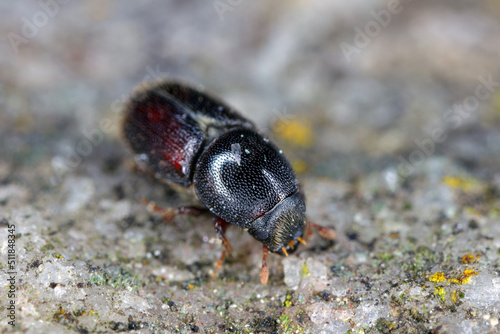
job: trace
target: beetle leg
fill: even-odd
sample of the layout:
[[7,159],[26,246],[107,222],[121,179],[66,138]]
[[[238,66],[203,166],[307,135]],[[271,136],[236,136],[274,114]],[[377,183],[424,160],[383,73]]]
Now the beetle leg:
[[227,253],[227,252],[226,248],[224,248],[220,257],[216,263],[216,267],[212,275],[212,278],[215,279],[217,275],[218,270],[222,267],[223,261]]
[[217,218],[217,220],[215,224],[215,228],[221,239],[224,246],[224,248],[220,257],[216,263],[216,268],[212,276],[214,278],[216,277],[218,270],[222,267],[223,261],[226,255],[231,254],[232,250],[231,246],[229,242],[225,237],[225,232],[227,228],[228,224],[227,222],[220,218]]
[[175,208],[175,213],[179,215],[184,214],[195,216],[201,215],[201,214],[209,212],[208,208],[202,208],[194,206],[182,206],[176,209]]
[[[314,228],[318,230],[318,232],[323,238],[332,240],[336,238],[337,236],[337,234],[333,228],[332,230],[332,228],[319,225],[309,222],[307,222],[306,226],[309,226]],[[307,238],[309,236],[308,234]]]
[[159,206],[154,202],[152,201],[148,201],[144,198],[141,202],[141,203],[147,206],[148,211],[152,212],[157,213],[163,216],[163,220],[169,222],[171,222],[175,216],[175,210],[171,208],[165,209]]
[[159,206],[154,202],[143,199],[141,202],[145,205],[150,212],[154,212],[159,214],[163,216],[163,220],[167,222],[172,222],[176,215],[183,215],[183,214],[195,216],[205,213],[209,211],[207,208],[201,208],[193,206],[182,206],[176,209],[171,208],[165,209]]
[[215,224],[215,227],[216,231],[219,235],[226,250],[228,254],[231,254],[232,250],[231,246],[229,242],[225,237],[225,233],[229,223],[220,218],[218,218]]
[[305,226],[304,237],[303,239],[307,242],[309,241],[313,233],[312,228],[310,224],[311,224],[310,222],[306,222]]
[[267,246],[263,245],[263,250],[262,265],[260,273],[261,284],[266,285],[268,280],[269,275],[269,271],[266,260],[268,250]]

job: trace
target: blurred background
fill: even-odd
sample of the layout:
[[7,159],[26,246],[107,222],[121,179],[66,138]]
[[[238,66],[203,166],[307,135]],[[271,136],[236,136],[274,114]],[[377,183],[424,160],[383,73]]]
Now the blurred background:
[[411,167],[430,156],[444,154],[470,165],[490,168],[498,165],[500,157],[500,42],[500,5],[495,1],[382,1],[374,0],[336,1],[252,1],[238,0],[141,2],[91,1],[46,1],[5,2],[1,3],[0,114],[1,144],[4,161],[37,165],[51,164],[44,172],[59,168],[56,174],[68,173],[68,157],[89,132],[95,135],[95,143],[78,151],[84,165],[100,148],[100,130],[106,143],[119,140],[119,114],[122,105],[137,84],[166,77],[180,79],[204,88],[227,101],[268,133],[274,130],[298,171],[344,178],[387,165],[400,166],[399,175],[406,175]]

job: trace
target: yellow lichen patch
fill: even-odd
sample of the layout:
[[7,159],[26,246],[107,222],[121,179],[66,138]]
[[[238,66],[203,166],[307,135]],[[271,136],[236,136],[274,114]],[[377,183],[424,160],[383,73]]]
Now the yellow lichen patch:
[[463,208],[464,213],[465,213],[471,216],[481,216],[480,210],[479,212],[476,208],[469,206],[467,206]]
[[291,302],[292,297],[291,295],[287,295],[284,302],[283,301],[283,306],[286,307],[291,307],[293,305],[292,300]]
[[442,282],[447,280],[444,274],[445,273],[436,272],[435,274],[429,277],[429,281],[434,282]]
[[460,277],[462,284],[466,284],[469,283],[471,278],[479,273],[480,272],[475,271],[471,269],[466,269],[464,272]]
[[311,275],[311,274],[307,265],[305,264],[303,264],[302,267],[301,277],[305,277]]
[[307,169],[307,164],[304,160],[300,159],[299,159],[292,161],[292,166],[295,172],[298,174],[304,173]]
[[446,185],[452,188],[456,189],[460,189],[466,191],[477,189],[481,187],[481,182],[473,178],[458,176],[459,177],[451,176],[445,176],[442,180]]
[[437,296],[441,297],[441,299],[445,299],[446,292],[444,288],[442,287],[436,287],[435,290],[434,294]]
[[467,284],[469,283],[471,278],[479,273],[479,272],[475,271],[471,269],[465,269],[464,272],[457,277],[455,278],[447,278],[443,272],[437,272],[429,277],[429,281],[438,283],[441,282],[445,282],[459,284]]
[[456,278],[449,279],[449,282],[460,284],[468,284],[473,276],[477,275],[480,272],[475,271],[471,269],[465,269],[463,273]]
[[306,148],[312,146],[314,143],[314,134],[310,125],[306,120],[292,119],[285,119],[279,120],[273,125],[273,131],[281,138],[293,144],[301,146]]
[[457,295],[457,291],[455,290],[454,289],[452,296],[451,295],[451,299],[455,304],[458,300]]
[[395,239],[399,238],[400,235],[399,232],[393,232],[389,234],[390,238]]
[[474,256],[470,254],[467,254],[462,257],[461,262],[464,264],[469,264],[474,262],[475,261],[475,257]]

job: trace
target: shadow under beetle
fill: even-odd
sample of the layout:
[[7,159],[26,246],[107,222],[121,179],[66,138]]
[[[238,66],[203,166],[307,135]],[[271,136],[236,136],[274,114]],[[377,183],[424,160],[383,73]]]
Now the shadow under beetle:
[[[266,138],[260,135],[253,124],[224,103],[194,88],[172,81],[164,81],[142,90],[131,97],[125,109],[123,133],[130,146],[138,155],[138,159],[154,172],[157,178],[186,187],[192,187],[205,208],[183,207],[176,209],[163,210],[152,203],[150,207],[170,218],[177,214],[198,214],[208,210],[218,217],[216,227],[225,247],[216,267],[221,267],[224,256],[230,251],[230,246],[224,234],[228,223],[241,227],[263,244],[263,258],[261,272],[261,282],[266,285],[269,274],[266,259],[268,251],[286,256],[296,250],[298,243],[306,244],[303,238],[306,225],[305,216],[306,206],[293,169],[281,151]],[[318,229],[321,235],[327,238],[335,238],[335,233],[332,229],[308,223]]]

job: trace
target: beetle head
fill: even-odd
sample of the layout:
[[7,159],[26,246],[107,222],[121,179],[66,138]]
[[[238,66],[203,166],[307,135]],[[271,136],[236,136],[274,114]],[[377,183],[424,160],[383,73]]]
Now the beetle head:
[[292,254],[296,249],[299,242],[299,238],[303,237],[305,226],[305,207],[304,200],[301,193],[298,191],[282,201],[278,204],[270,211],[255,220],[248,228],[248,232],[256,239],[260,241],[267,246],[270,251],[282,255]]

